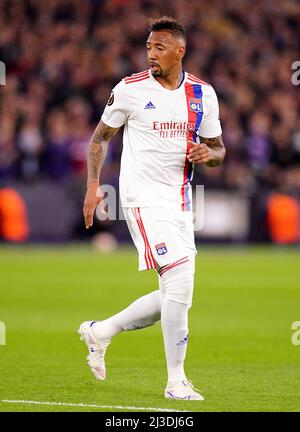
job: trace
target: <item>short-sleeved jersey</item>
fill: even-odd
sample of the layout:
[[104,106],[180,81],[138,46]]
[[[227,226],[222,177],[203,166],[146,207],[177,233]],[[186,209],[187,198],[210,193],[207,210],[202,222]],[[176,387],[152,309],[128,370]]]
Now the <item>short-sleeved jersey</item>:
[[219,110],[217,96],[212,86],[185,72],[180,86],[174,90],[165,89],[152,75],[152,71],[148,70],[123,79],[115,87],[102,116],[102,121],[110,127],[117,128],[124,125],[123,148],[121,160],[120,183],[120,198],[122,207],[147,207],[151,206],[181,209],[185,211],[191,210],[191,189],[190,184],[194,165],[187,160],[188,149],[188,141],[199,142],[199,136],[209,138],[218,137],[222,132],[219,117]]

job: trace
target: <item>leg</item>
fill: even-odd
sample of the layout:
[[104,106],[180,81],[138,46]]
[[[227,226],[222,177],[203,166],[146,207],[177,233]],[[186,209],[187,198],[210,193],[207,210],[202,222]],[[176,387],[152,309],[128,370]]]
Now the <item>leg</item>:
[[165,295],[162,303],[161,320],[164,341],[165,351],[168,373],[168,385],[181,380],[185,380],[184,365],[188,340],[188,310],[191,306],[193,290],[194,268],[194,256],[189,256],[191,258],[180,261],[177,265],[174,263],[164,267],[160,271],[162,280],[165,290]]
[[93,330],[96,337],[103,338],[110,338],[123,331],[127,331],[141,329],[155,324],[160,320],[161,310],[161,295],[159,289],[138,299],[128,306],[128,307],[117,314],[103,321],[97,322],[93,325]]
[[158,275],[159,290],[154,291],[140,298],[135,301],[125,309],[117,314],[101,322],[96,322],[93,326],[94,334],[98,337],[105,337],[110,338],[123,331],[128,331],[140,329],[156,324],[161,318],[161,307],[164,294],[164,290],[162,278]]
[[[191,306],[193,289],[194,267],[196,249],[195,249],[192,212],[186,212],[166,211],[166,209],[142,209],[134,210],[134,218],[128,226],[134,227],[135,222],[142,235],[143,243],[138,241],[140,237],[132,235],[139,251],[140,269],[151,268],[151,262],[155,261],[160,277],[160,288],[163,293],[161,312],[161,319],[168,373],[168,383],[172,385],[177,382],[187,382],[184,370],[184,360],[186,355],[188,327],[188,310]],[[197,399],[200,395],[194,394],[190,388],[188,398]]]
[[[90,367],[97,379],[104,380],[106,376],[105,355],[107,347],[111,341],[111,337],[122,331],[140,329],[154,324],[160,320],[162,295],[160,291],[157,290],[136,300],[124,310],[110,318],[102,322],[88,321],[82,323],[78,331],[82,340],[84,340],[88,348],[89,352],[87,359]],[[159,277],[160,283],[161,278]]]
[[161,271],[165,293],[162,304],[161,319],[165,350],[168,374],[168,381],[165,393],[166,398],[189,400],[203,400],[201,394],[197,392],[193,385],[186,377],[184,370],[184,363],[188,340],[188,311],[192,304],[192,300],[194,277],[194,256],[187,261],[178,264],[174,263],[164,267]]

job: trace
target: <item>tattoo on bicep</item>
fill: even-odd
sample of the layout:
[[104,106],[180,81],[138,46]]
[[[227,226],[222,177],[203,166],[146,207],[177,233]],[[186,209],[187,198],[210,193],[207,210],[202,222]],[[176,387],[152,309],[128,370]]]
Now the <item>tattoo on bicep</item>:
[[100,144],[108,142],[116,133],[118,130],[118,128],[113,128],[108,126],[101,121],[100,122],[94,133],[92,138],[92,142],[94,142]]

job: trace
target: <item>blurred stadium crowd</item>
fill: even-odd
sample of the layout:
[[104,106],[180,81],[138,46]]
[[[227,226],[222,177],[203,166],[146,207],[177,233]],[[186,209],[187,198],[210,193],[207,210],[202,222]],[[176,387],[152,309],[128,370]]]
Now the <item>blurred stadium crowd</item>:
[[[196,170],[194,181],[213,189],[235,190],[253,196],[257,203],[261,197],[275,190],[297,198],[299,203],[300,185],[300,87],[292,85],[292,63],[300,58],[300,3],[295,0],[185,0],[55,0],[0,0],[0,58],[7,66],[7,85],[1,88],[0,127],[0,182],[5,185],[15,180],[30,181],[45,179],[60,183],[74,181],[85,183],[87,149],[89,140],[103,110],[112,87],[123,77],[147,68],[145,42],[148,32],[147,18],[166,14],[177,18],[185,25],[188,35],[188,47],[184,65],[185,69],[213,85],[219,97],[224,141],[227,148],[226,160],[223,166],[213,169],[202,167]],[[117,185],[122,138],[119,133],[111,143],[101,182]]]

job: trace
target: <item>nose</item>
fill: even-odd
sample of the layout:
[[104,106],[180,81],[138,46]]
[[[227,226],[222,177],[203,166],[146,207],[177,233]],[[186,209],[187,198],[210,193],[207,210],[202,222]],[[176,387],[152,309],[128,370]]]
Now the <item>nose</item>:
[[157,60],[157,56],[154,50],[153,49],[149,49],[148,52],[148,58],[150,62],[153,61]]

